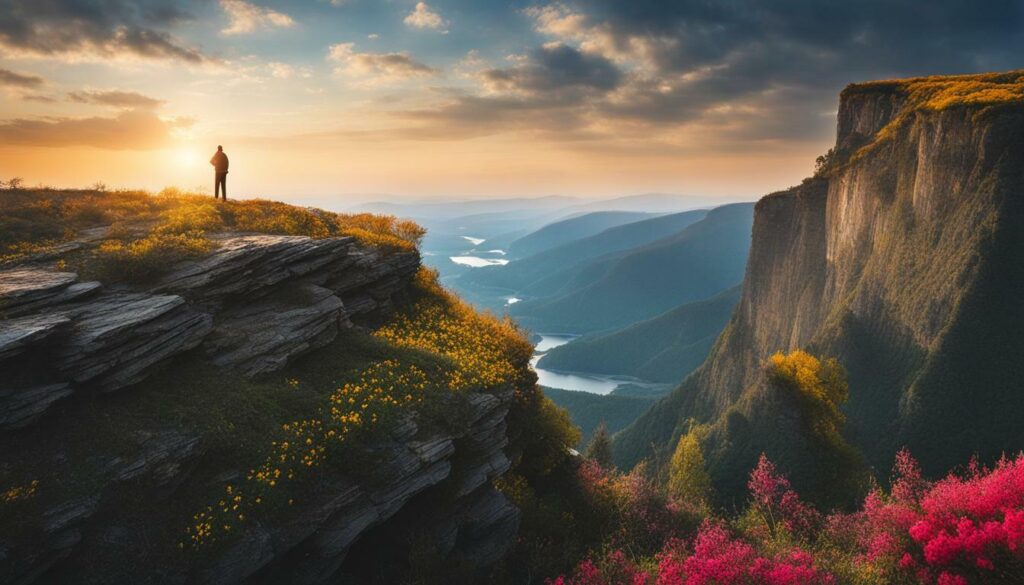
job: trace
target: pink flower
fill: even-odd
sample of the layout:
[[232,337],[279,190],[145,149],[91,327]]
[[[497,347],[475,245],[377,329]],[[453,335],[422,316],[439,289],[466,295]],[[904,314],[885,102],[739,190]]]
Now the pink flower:
[[772,531],[780,524],[789,532],[802,536],[808,536],[821,521],[820,514],[810,506],[801,501],[798,494],[792,489],[787,478],[779,473],[773,463],[762,452],[757,465],[750,475],[748,486],[754,506],[758,509]]
[[964,577],[945,572],[942,572],[938,578],[937,585],[968,585],[968,581]]

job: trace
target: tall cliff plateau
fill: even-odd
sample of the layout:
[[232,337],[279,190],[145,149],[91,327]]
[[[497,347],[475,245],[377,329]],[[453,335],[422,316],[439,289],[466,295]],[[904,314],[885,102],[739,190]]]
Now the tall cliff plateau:
[[749,258],[740,303],[705,363],[676,390],[615,440],[618,463],[627,467],[645,457],[668,451],[692,419],[715,425],[704,446],[717,484],[728,493],[737,493],[762,450],[792,471],[795,482],[806,487],[825,481],[801,434],[798,411],[766,382],[763,363],[772,353],[797,348],[837,358],[848,371],[850,388],[845,435],[876,469],[887,470],[898,447],[908,446],[929,473],[940,473],[975,454],[987,460],[1024,447],[1024,394],[1021,390],[1024,313],[1019,294],[1024,280],[1024,73],[924,78],[851,85],[841,94],[836,145],[818,175],[791,189],[766,196],[757,204]]
[[[340,450],[339,465],[320,464],[316,430],[291,426],[320,424],[344,389],[359,387],[357,371],[388,372],[379,366],[401,362],[423,377],[443,377],[450,371],[447,360],[370,334],[423,294],[418,252],[384,252],[355,238],[218,233],[213,252],[168,266],[158,279],[135,285],[82,280],[49,251],[0,270],[0,444],[5,454],[0,469],[0,582],[272,583],[373,582],[382,563],[373,551],[387,549],[396,570],[407,563],[417,542],[429,542],[435,558],[455,567],[485,567],[500,558],[513,543],[521,514],[490,482],[511,467],[509,413],[517,387],[533,387],[528,346],[516,363],[514,377],[463,392],[446,393],[433,403],[403,410],[387,423]],[[295,476],[275,459],[259,465],[271,444],[284,462],[281,435],[291,440],[307,439],[298,466],[309,463],[308,476]],[[262,486],[290,481],[290,491],[242,499],[241,485],[275,466]],[[57,252],[95,247],[98,239],[87,234],[57,247]],[[348,425],[358,413],[357,403],[341,415]]]

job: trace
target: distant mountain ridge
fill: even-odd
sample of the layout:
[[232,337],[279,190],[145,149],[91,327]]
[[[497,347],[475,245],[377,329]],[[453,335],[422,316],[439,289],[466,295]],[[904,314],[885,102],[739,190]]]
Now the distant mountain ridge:
[[673,235],[638,248],[599,258],[574,274],[573,286],[557,297],[524,301],[511,307],[510,313],[533,330],[581,333],[624,326],[652,317],[679,305],[708,298],[741,282],[749,246],[753,204],[743,203],[722,206],[709,211],[705,217]]
[[582,338],[548,351],[537,365],[556,371],[582,371],[607,375],[628,376],[656,382],[678,383],[704,361],[714,342],[727,323],[740,296],[740,286],[736,286],[709,299],[685,304],[645,321],[607,333]]
[[570,242],[591,236],[613,227],[656,217],[660,214],[653,213],[626,211],[601,211],[582,214],[548,224],[533,232],[511,242],[507,253],[516,258],[527,257]]
[[567,243],[525,258],[513,261],[506,266],[483,268],[463,275],[460,280],[461,286],[478,286],[502,288],[529,295],[550,294],[549,288],[536,286],[547,278],[557,281],[555,288],[566,282],[575,272],[595,258],[611,253],[641,246],[678,232],[706,216],[707,210],[695,210],[652,218],[610,228],[591,236]]

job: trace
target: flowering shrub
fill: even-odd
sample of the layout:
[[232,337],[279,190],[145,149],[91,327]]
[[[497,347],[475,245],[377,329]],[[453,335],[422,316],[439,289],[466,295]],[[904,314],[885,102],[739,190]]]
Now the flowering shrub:
[[929,487],[921,482],[912,459],[905,452],[897,462],[897,473],[902,475],[894,485],[892,497],[887,500],[874,493],[866,504],[863,529],[870,542],[865,554],[868,560],[898,557],[898,571],[915,576],[919,583],[946,585],[974,582],[1024,582],[1024,456],[999,461],[991,471],[972,464],[965,476],[951,475]]
[[571,577],[560,577],[548,581],[549,585],[798,585],[832,585],[835,581],[833,576],[815,566],[814,558],[807,551],[795,550],[773,556],[763,556],[749,543],[733,538],[722,524],[707,520],[701,527],[693,542],[692,552],[688,551],[685,540],[675,538],[667,540],[664,547],[656,556],[656,564],[649,570],[628,559],[623,550],[615,549],[596,560],[588,559],[580,563]]
[[0,493],[0,503],[7,504],[30,499],[34,497],[39,484],[39,480],[33,480],[27,484],[13,486]]
[[[372,431],[379,425],[390,422],[404,409],[421,403],[427,393],[437,390],[423,371],[414,366],[405,366],[394,360],[387,360],[373,364],[361,374],[359,381],[342,384],[329,397],[329,408],[315,416],[282,424],[281,438],[271,442],[271,450],[262,464],[250,470],[241,485],[229,484],[225,486],[225,495],[215,504],[211,504],[195,515],[187,531],[192,545],[201,545],[230,533],[234,525],[245,521],[246,515],[264,503],[280,485],[300,478],[305,471],[323,464],[337,447],[361,433]],[[296,380],[287,380],[288,386],[296,386]]]
[[[1024,455],[999,461],[991,470],[972,463],[963,475],[952,474],[934,484],[924,480],[915,460],[904,450],[897,454],[889,494],[877,488],[868,495],[860,511],[832,514],[823,522],[819,513],[802,502],[787,480],[764,455],[750,475],[751,510],[762,522],[735,521],[733,534],[723,520],[707,519],[693,537],[676,525],[647,524],[648,531],[662,539],[661,549],[652,555],[650,546],[638,534],[619,531],[608,543],[604,554],[588,557],[571,573],[548,582],[560,585],[592,585],[612,583],[664,585],[830,585],[834,583],[948,585],[1024,583]],[[582,483],[593,494],[615,494],[630,482],[591,465],[580,469]],[[609,498],[618,507],[637,506],[642,512],[616,511],[620,524],[632,514],[645,514],[652,496]]]
[[532,347],[510,319],[500,320],[492,316],[479,314],[473,308],[442,290],[436,283],[436,272],[424,268],[418,277],[418,286],[428,293],[410,308],[376,331],[375,335],[396,345],[426,350],[449,358],[455,366],[448,374],[446,385],[454,391],[493,387],[514,382],[524,369],[532,353]]
[[748,484],[752,507],[773,536],[780,527],[792,534],[801,537],[809,537],[820,522],[820,514],[812,507],[801,501],[800,497],[791,487],[788,479],[779,473],[774,464],[762,453],[755,469],[751,472]]

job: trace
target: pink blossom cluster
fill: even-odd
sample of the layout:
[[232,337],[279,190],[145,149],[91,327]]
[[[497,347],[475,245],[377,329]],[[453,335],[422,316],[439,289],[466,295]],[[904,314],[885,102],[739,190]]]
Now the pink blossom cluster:
[[[846,516],[845,521],[853,525],[863,562],[874,564],[894,575],[902,573],[925,585],[963,585],[995,579],[1005,582],[1024,582],[1024,455],[1012,460],[1003,459],[991,471],[972,464],[966,477],[951,475],[932,485],[922,479],[918,466],[905,449],[897,455],[891,496],[876,490],[867,497],[862,512]],[[830,519],[830,530],[843,522]]]
[[773,532],[779,524],[792,534],[802,536],[810,536],[821,521],[820,514],[811,506],[801,501],[800,497],[791,487],[789,480],[778,472],[775,465],[762,452],[757,465],[750,475],[748,486],[752,503]]
[[621,550],[614,550],[596,562],[589,559],[581,563],[571,577],[561,577],[548,581],[549,585],[834,585],[834,577],[817,568],[811,555],[799,549],[771,557],[761,556],[750,543],[733,538],[725,527],[718,523],[708,521],[703,524],[694,540],[692,553],[688,553],[685,541],[678,539],[669,539],[658,558],[657,567],[649,572],[632,563]]
[[760,555],[751,544],[732,538],[727,529],[720,524],[707,521],[701,528],[694,541],[692,554],[680,563],[667,562],[665,556],[659,564],[659,574],[656,585],[755,585],[830,585],[835,582],[832,576],[815,568],[812,556],[799,548],[770,558]]
[[[592,489],[609,497],[619,508],[617,521],[631,529],[621,531],[610,542],[610,551],[582,562],[571,575],[549,581],[549,585],[834,585],[836,577],[824,568],[862,573],[872,582],[915,583],[922,585],[970,585],[978,583],[1024,583],[1024,455],[999,461],[993,469],[981,468],[974,462],[963,475],[952,474],[935,483],[925,481],[915,460],[905,449],[897,455],[889,494],[878,488],[869,494],[859,512],[831,514],[823,523],[818,512],[802,501],[772,462],[762,455],[748,482],[752,508],[770,529],[738,523],[743,533],[733,534],[722,521],[705,520],[697,530],[680,530],[680,524],[672,524],[674,505],[659,496],[652,483],[638,475],[623,476],[582,469]],[[647,544],[635,546],[643,534],[658,539],[660,550]],[[789,533],[775,532],[780,525]]]

